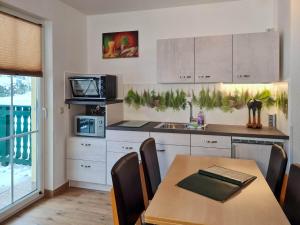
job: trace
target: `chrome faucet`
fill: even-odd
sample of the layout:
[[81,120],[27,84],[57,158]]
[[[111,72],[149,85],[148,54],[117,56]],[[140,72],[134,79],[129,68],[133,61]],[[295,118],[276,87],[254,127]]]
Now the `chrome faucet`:
[[189,104],[190,111],[190,115],[189,122],[192,123],[193,121],[193,109],[192,102],[190,101],[186,102]]

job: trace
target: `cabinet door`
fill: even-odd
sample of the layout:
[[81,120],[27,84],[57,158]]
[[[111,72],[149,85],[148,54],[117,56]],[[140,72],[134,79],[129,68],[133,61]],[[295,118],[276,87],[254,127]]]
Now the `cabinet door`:
[[156,144],[169,145],[175,145],[186,146],[190,146],[190,134],[171,133],[157,132],[151,132],[150,135],[150,137],[154,138],[156,143]]
[[190,155],[190,146],[184,146],[166,145],[162,145],[158,144],[156,145],[158,157],[160,170],[161,175],[162,179],[164,178],[167,173],[168,170],[173,161],[178,154],[186,155]]
[[233,83],[251,83],[270,82],[279,81],[279,36],[278,32],[262,32],[264,33],[238,34],[233,36]]
[[105,162],[100,162],[81,160],[74,160],[68,159],[67,162],[67,175],[69,180],[79,181],[100,184],[106,184],[106,173]]
[[121,152],[107,152],[107,167],[106,172],[107,170],[107,177],[106,175],[107,181],[106,179],[107,185],[112,185],[111,172],[111,170],[114,165],[119,159],[125,155],[125,153]]
[[271,145],[267,145],[247,144],[233,144],[233,148],[234,154],[236,158],[241,159],[255,160],[263,175],[266,176],[267,171],[269,163],[271,151]]
[[159,83],[194,83],[194,38],[179,38],[177,39],[170,39],[158,40],[157,45],[157,71],[158,79]]
[[191,155],[194,156],[207,156],[222,157],[226,157],[230,158],[231,156],[231,149],[227,148],[212,148],[202,147],[198,146],[200,147],[191,147]]
[[223,35],[221,36],[201,37],[195,38],[195,83],[225,82],[232,82],[232,35]]
[[67,150],[67,158],[70,159],[77,159],[93,161],[100,161],[105,162],[106,160],[106,140],[104,139],[93,138],[79,137],[72,137],[68,139]]

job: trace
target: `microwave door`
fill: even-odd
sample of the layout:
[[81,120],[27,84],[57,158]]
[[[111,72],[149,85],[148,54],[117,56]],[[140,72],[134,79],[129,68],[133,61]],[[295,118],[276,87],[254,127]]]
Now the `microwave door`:
[[74,98],[75,97],[100,97],[98,88],[97,81],[96,79],[72,79],[71,82],[72,90]]
[[80,134],[89,134],[90,132],[89,120],[87,119],[79,119],[78,117],[77,122],[77,133]]

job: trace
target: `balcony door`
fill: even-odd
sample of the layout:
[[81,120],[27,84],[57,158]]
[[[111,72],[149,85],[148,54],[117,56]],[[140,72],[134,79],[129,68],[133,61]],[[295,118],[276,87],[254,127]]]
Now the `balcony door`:
[[2,215],[27,202],[39,197],[42,186],[42,159],[41,154],[42,150],[41,107],[41,78],[37,77],[23,76],[13,76],[0,74],[0,221]]

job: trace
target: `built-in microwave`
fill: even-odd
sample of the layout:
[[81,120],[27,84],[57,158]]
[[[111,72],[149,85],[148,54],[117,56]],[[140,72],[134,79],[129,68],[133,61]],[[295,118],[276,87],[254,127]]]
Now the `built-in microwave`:
[[99,137],[104,138],[105,136],[105,117],[103,116],[96,116],[82,115],[78,115],[76,116],[75,117],[74,130],[75,135],[80,136],[84,136]]
[[72,93],[72,98],[83,99],[115,99],[117,94],[117,80],[116,76],[112,75],[91,75],[89,76],[79,76],[69,77]]

